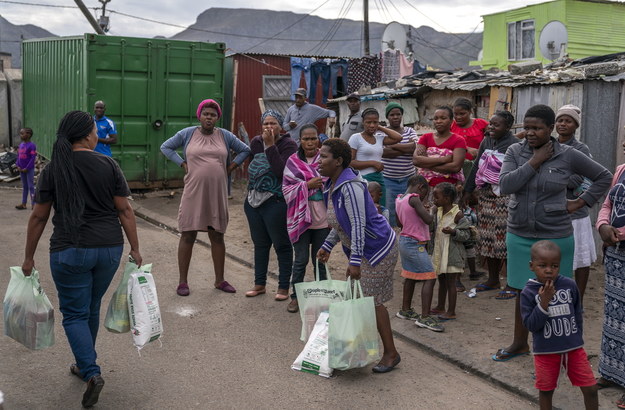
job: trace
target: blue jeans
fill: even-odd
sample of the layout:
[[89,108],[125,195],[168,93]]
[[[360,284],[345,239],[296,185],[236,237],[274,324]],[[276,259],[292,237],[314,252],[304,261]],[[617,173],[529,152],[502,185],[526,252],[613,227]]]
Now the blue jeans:
[[244,209],[248,222],[252,239],[254,243],[254,259],[255,285],[266,286],[270,249],[273,244],[278,260],[279,270],[278,284],[279,289],[288,290],[291,276],[293,259],[293,249],[288,235],[286,222],[287,208],[286,202],[281,198],[272,197],[257,208],[251,207],[246,199]]
[[348,69],[348,62],[344,59],[336,61],[331,62],[330,67],[331,76],[332,94],[334,98],[338,97],[338,90],[339,92],[338,83],[338,78],[339,68],[342,68],[342,74],[341,79],[342,85],[341,90],[343,95],[347,94],[348,84],[348,79],[347,75]]
[[330,77],[331,75],[330,70],[330,66],[324,62],[316,62],[311,64],[311,75],[309,95],[309,99],[310,103],[316,103],[316,90],[318,79],[320,76],[322,80],[322,101],[324,105],[326,103],[329,95]]
[[384,183],[386,191],[386,206],[389,210],[390,218],[390,223],[392,227],[397,226],[396,216],[395,201],[396,197],[401,194],[405,193],[407,189],[407,182],[410,177],[411,176],[398,179],[384,177]]
[[89,380],[92,376],[101,374],[100,368],[96,363],[97,354],[95,350],[96,337],[98,332],[101,301],[109,286],[119,266],[124,246],[116,246],[105,248],[69,248],[61,251],[50,253],[50,265],[53,279],[57,290],[60,310],[63,316],[62,323],[77,365],[85,381]]
[[[301,75],[303,71],[307,88],[310,88],[311,74],[310,68],[311,60],[310,58],[305,58],[291,57],[291,99],[294,100],[295,99],[294,94],[296,90],[300,87]],[[308,95],[310,93],[307,91]]]
[[[295,284],[303,282],[305,276],[307,264],[309,260],[312,262],[314,271],[316,275],[316,255],[323,244],[330,231],[329,227],[320,229],[309,229],[302,233],[298,241],[293,244],[294,252],[293,272],[291,282],[293,289],[292,298],[296,298],[295,288]],[[319,268],[319,275],[321,280],[326,280],[326,271],[325,264],[321,264]]]

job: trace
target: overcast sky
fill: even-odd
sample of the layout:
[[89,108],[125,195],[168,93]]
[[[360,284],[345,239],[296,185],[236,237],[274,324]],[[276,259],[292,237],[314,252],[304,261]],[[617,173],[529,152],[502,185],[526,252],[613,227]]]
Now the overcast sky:
[[[415,26],[428,25],[439,31],[462,32],[482,31],[481,15],[488,14],[542,2],[538,0],[508,0],[496,3],[491,0],[418,0],[369,0],[369,17],[371,21],[386,23],[394,21]],[[107,5],[107,15],[109,10],[186,27],[194,23],[198,15],[205,10],[212,7],[245,8],[259,8],[315,15],[325,18],[338,18],[344,4],[349,5],[350,0],[315,0],[306,2],[279,0],[266,0],[262,2],[247,0],[230,0],[226,7],[223,1],[159,0],[111,0]],[[15,25],[34,24],[58,35],[75,35],[93,31],[72,0],[0,0],[0,15]],[[110,13],[110,35],[149,37],[160,35],[169,37],[183,30],[181,28],[143,21],[118,14]],[[356,20],[363,20],[363,2],[351,0],[352,6],[346,18]],[[86,6],[99,18],[100,10],[93,11],[103,5],[97,0],[83,0]],[[72,8],[45,7],[45,5],[67,6]],[[40,5],[13,4],[21,2]]]

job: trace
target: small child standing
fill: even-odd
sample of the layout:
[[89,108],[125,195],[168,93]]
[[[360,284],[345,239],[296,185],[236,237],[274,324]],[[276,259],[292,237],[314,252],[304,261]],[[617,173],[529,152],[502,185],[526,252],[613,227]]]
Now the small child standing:
[[28,198],[30,195],[31,207],[34,207],[34,196],[35,192],[34,179],[34,173],[35,163],[37,155],[36,146],[31,140],[34,131],[30,128],[22,128],[20,131],[20,136],[21,142],[18,148],[18,157],[16,161],[16,166],[19,170],[23,189],[22,202],[21,204],[16,206],[15,208],[21,210],[27,209],[27,204]]
[[530,279],[521,293],[520,307],[523,324],[533,335],[533,349],[536,380],[534,385],[539,391],[539,403],[541,409],[551,409],[554,390],[557,386],[561,367],[565,368],[572,384],[581,388],[586,409],[598,409],[597,385],[583,345],[583,324],[581,298],[575,280],[559,275],[561,253],[560,249],[554,242],[542,240],[535,243],[531,249],[530,270],[535,273],[537,279]]
[[380,201],[382,197],[382,188],[379,183],[374,181],[367,182],[367,188],[369,192],[378,211],[378,213],[385,217],[388,222],[390,219],[390,211],[385,207],[380,204]]
[[[438,319],[443,321],[457,319],[455,310],[457,297],[456,284],[460,273],[464,272],[465,260],[465,252],[463,243],[471,238],[470,224],[464,216],[455,201],[457,194],[456,188],[450,183],[445,182],[439,184],[434,188],[432,196],[433,203],[437,207],[436,218],[436,227],[434,237],[434,248],[432,259],[435,270],[438,276],[439,286],[437,306],[431,311],[438,315]],[[446,311],[445,307],[447,297],[450,301]]]
[[[397,225],[401,228],[399,240],[399,250],[401,258],[402,269],[401,276],[404,277],[402,308],[395,315],[400,318],[414,320],[417,326],[439,332],[445,331],[436,318],[430,315],[430,311],[434,286],[436,282],[436,274],[426,248],[430,237],[429,226],[433,218],[422,202],[421,198],[427,198],[429,189],[428,181],[422,176],[416,175],[408,179],[406,193],[397,197],[395,203]],[[416,281],[423,281],[421,292],[421,315],[417,314],[411,307]]]

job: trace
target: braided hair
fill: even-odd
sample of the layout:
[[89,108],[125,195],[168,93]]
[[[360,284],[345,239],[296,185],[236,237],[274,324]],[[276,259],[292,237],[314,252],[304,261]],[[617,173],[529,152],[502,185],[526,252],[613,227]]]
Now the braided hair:
[[497,110],[493,115],[493,116],[497,116],[503,119],[505,122],[508,128],[511,128],[514,123],[514,117],[509,111],[501,110]]
[[55,207],[62,215],[62,220],[74,243],[78,242],[80,226],[84,223],[82,218],[85,206],[85,202],[80,189],[79,179],[75,169],[72,151],[72,144],[85,138],[93,131],[94,121],[91,114],[81,111],[70,111],[61,119],[57,132],[57,139],[53,146],[51,162],[48,166],[53,177],[55,193]]

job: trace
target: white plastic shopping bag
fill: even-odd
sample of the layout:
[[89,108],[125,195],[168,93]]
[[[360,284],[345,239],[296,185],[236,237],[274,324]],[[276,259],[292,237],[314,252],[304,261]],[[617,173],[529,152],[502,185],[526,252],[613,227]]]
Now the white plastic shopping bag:
[[328,333],[329,327],[328,322],[329,312],[320,313],[317,321],[303,350],[299,355],[291,367],[293,370],[305,372],[314,374],[328,378],[332,375],[333,369],[329,367],[328,346]]
[[329,268],[326,264],[327,280],[320,280],[319,275],[319,264],[317,260],[316,275],[316,280],[311,282],[303,282],[295,284],[295,288],[302,324],[300,339],[302,341],[307,341],[316,323],[320,313],[328,310],[331,303],[343,300],[346,281],[332,280]]
[[135,346],[139,349],[143,348],[147,344],[158,339],[162,335],[163,329],[155,282],[151,273],[136,272],[131,274],[128,283],[128,302],[131,330]]
[[[341,302],[331,303],[329,311],[329,334],[328,338],[329,354],[329,364],[333,369],[344,370],[355,368],[364,367],[379,360],[380,356],[379,347],[379,342],[373,297],[364,297],[359,280],[353,281],[347,279],[346,300]],[[351,286],[353,282],[354,290],[352,298]]]
[[3,302],[4,334],[12,338],[30,349],[37,350],[53,346],[55,342],[54,329],[54,309],[40,284],[38,271],[33,269],[30,276],[24,276],[21,267],[10,267],[11,278]]
[[109,331],[115,333],[125,333],[130,331],[130,324],[128,300],[128,283],[131,274],[136,272],[151,273],[152,264],[144,265],[139,267],[133,262],[127,262],[121,279],[119,284],[109,303],[104,323],[105,328]]

